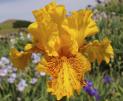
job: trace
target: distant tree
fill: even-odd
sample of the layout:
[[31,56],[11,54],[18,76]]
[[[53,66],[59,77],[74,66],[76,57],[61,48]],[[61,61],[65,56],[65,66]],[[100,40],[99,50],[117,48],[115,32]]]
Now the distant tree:
[[32,22],[28,21],[19,20],[13,23],[13,28],[25,28],[29,26],[29,24],[32,24],[30,23]]

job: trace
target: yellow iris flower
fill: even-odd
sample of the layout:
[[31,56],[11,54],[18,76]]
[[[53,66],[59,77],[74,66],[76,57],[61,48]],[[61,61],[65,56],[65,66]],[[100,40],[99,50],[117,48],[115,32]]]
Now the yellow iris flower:
[[11,51],[10,56],[14,65],[18,68],[24,69],[24,68],[28,63],[28,61],[32,52],[41,52],[43,53],[43,57],[40,62],[37,66],[36,68],[38,72],[44,71],[52,77],[52,78],[48,83],[48,92],[50,92],[57,97],[57,100],[60,100],[63,96],[67,96],[68,97],[72,96],[74,91],[78,92],[79,93],[81,88],[86,85],[84,78],[85,73],[91,70],[91,62],[95,61],[96,59],[100,64],[102,60],[105,60],[108,64],[110,60],[110,58],[114,55],[112,47],[109,40],[105,38],[101,41],[96,40],[92,42],[87,43],[85,38],[92,35],[96,34],[99,30],[95,22],[92,18],[93,14],[91,10],[84,10],[74,11],[69,15],[67,15],[67,11],[63,5],[57,5],[54,1],[43,8],[38,10],[33,11],[36,21],[29,26],[28,29],[33,38],[33,44],[27,44],[25,47],[25,52],[21,53],[20,53],[16,50],[15,49]]

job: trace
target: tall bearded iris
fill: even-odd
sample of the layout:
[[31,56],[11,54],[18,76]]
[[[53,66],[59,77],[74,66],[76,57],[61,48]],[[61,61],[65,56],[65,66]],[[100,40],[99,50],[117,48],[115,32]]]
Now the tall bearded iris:
[[113,50],[109,40],[106,38],[101,41],[96,40],[91,42],[87,42],[86,39],[89,36],[96,34],[99,30],[95,22],[92,18],[92,14],[93,15],[91,10],[84,10],[74,11],[69,15],[67,15],[67,11],[63,5],[57,5],[54,1],[43,8],[38,10],[34,10],[33,13],[35,17],[36,21],[29,26],[28,29],[31,35],[33,40],[32,44],[27,44],[25,47],[25,51],[20,53],[16,49],[12,49],[11,53],[10,54],[11,59],[16,67],[20,69],[24,69],[28,63],[29,60],[31,56],[32,52],[41,52],[43,53],[43,57],[38,64],[36,68],[38,72],[45,72],[53,78],[48,82],[48,92],[50,92],[57,97],[57,100],[60,100],[63,96],[67,96],[68,97],[72,96],[74,91],[78,92],[79,94],[81,87],[85,87],[86,83],[84,80],[84,74],[91,70],[91,62],[95,61],[96,59],[100,64],[102,60],[104,60],[108,63],[111,57],[113,57]]

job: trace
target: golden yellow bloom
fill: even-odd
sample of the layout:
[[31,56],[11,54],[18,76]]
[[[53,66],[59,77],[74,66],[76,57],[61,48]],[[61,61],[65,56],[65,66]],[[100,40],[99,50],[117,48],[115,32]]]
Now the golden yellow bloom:
[[109,40],[106,38],[104,38],[100,43],[98,40],[94,40],[94,41],[89,43],[89,44],[83,46],[80,50],[91,62],[95,62],[93,61],[97,60],[99,64],[101,63],[103,59],[108,63],[109,63],[111,56],[113,59],[114,56],[113,49],[111,45]]
[[19,68],[17,69],[22,69],[23,70],[25,66],[27,66],[28,63],[31,56],[32,55],[28,52],[19,52],[14,48],[13,48],[10,53],[10,58],[12,61],[15,67]]
[[[96,34],[99,30],[95,22],[92,18],[92,14],[93,15],[91,10],[85,10],[75,11],[71,13],[72,14],[68,16],[65,7],[62,5],[57,5],[54,1],[43,8],[38,10],[33,11],[33,13],[36,19],[36,21],[29,26],[28,29],[33,38],[33,43],[31,44],[27,44],[25,47],[25,52],[21,53],[14,49],[11,53],[11,57],[12,61],[16,67],[24,69],[23,68],[26,66],[29,59],[31,53],[34,52],[41,52],[43,53],[43,57],[40,62],[37,66],[36,68],[38,72],[44,71],[53,78],[48,82],[48,92],[50,92],[54,95],[56,95],[58,101],[59,100],[65,96],[69,97],[73,95],[74,91],[78,92],[79,93],[82,87],[86,85],[84,78],[85,73],[91,70],[91,64],[94,60],[98,60],[99,64],[103,59],[108,63],[111,57],[113,57],[113,50],[109,40],[108,39],[104,39],[104,40],[100,42],[96,40],[92,42],[87,43],[85,38],[92,35]],[[27,62],[22,62],[25,60]]]

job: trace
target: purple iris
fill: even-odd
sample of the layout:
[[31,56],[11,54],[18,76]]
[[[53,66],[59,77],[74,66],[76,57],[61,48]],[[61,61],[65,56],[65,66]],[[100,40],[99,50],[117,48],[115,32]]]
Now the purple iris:
[[104,76],[103,80],[104,84],[110,84],[112,82],[112,78],[110,76],[106,75],[107,76]]
[[89,94],[90,96],[94,96],[95,97],[97,101],[99,101],[100,97],[99,93],[97,89],[93,87],[93,83],[91,81],[87,80],[86,81],[87,85],[83,88],[85,92]]

